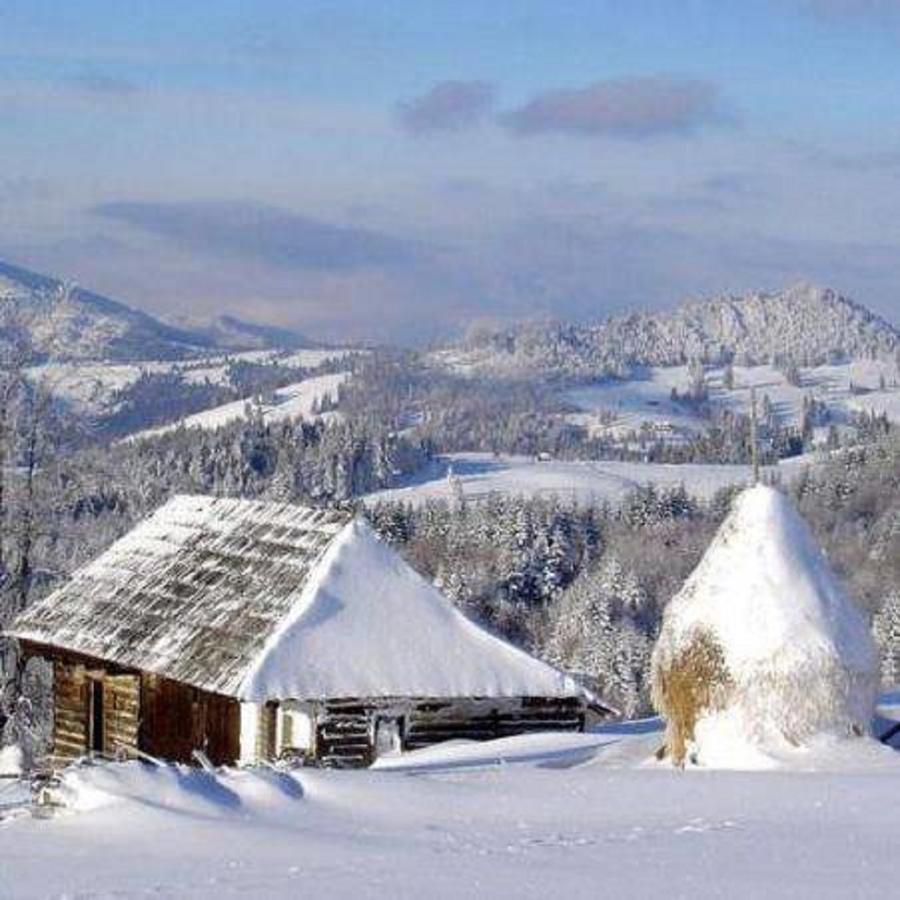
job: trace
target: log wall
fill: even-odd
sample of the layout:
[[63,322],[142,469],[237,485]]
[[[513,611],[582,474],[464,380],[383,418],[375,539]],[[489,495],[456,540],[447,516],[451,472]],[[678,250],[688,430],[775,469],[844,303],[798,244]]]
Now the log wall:
[[[215,765],[236,764],[240,751],[240,704],[235,699],[209,693],[151,674],[128,671],[109,663],[50,648],[28,645],[26,652],[52,661],[54,676],[54,717],[50,755],[52,760],[63,763],[92,752],[97,744],[105,755],[131,755],[138,750],[168,760],[194,764],[193,750],[202,749]],[[103,733],[99,742],[94,739],[94,687],[101,684]],[[270,715],[270,730],[274,734],[274,715]],[[266,747],[268,758],[273,754],[273,744]]]
[[105,668],[58,658],[53,661],[54,679],[54,712],[52,757],[62,760],[76,758],[94,750],[92,709],[94,685],[99,683],[101,694],[103,732],[97,743],[104,754],[115,755],[137,748],[140,718],[139,677],[135,674],[113,674]]
[[320,705],[315,714],[315,760],[323,765],[344,768],[369,766],[374,760],[374,737],[372,729],[374,715],[387,705],[376,701],[352,700],[335,700]]
[[581,731],[585,724],[585,703],[579,698],[530,698],[382,699],[334,700],[319,704],[315,716],[315,759],[320,765],[345,768],[369,766],[375,759],[375,726],[379,717],[394,717],[400,720],[401,745],[404,750],[412,750],[455,739],[487,740],[540,731]]
[[89,733],[88,720],[88,687],[84,666],[55,660],[53,664],[54,676],[54,714],[51,755],[59,759],[74,759],[88,752]]
[[[193,750],[202,750],[214,765],[233,765],[240,759],[240,703],[235,699],[205,692],[155,675],[125,671],[96,661],[58,653],[45,655],[53,659],[55,705],[52,755],[63,762],[92,751],[91,685],[98,681],[103,685],[103,751],[110,755],[137,749],[163,759],[194,764]],[[313,726],[311,757],[320,765],[345,768],[369,766],[375,759],[376,722],[381,718],[397,720],[403,750],[414,750],[452,739],[487,740],[538,731],[575,731],[584,729],[586,708],[581,698],[520,698],[466,698],[452,699],[402,698],[335,699],[312,704]],[[276,752],[277,704],[261,706],[255,758],[272,759]]]
[[140,676],[134,674],[114,675],[105,672],[102,678],[103,692],[103,749],[105,753],[116,755],[123,753],[130,755],[138,748],[140,720]]
[[510,698],[501,700],[466,699],[447,701],[424,701],[417,704],[409,715],[403,741],[404,749],[417,749],[451,739],[489,740],[521,734],[543,731],[583,731],[585,719],[584,705],[579,698]]
[[256,760],[269,760],[274,758],[276,754],[276,741],[278,705],[274,703],[265,703],[259,707],[259,720],[256,735]]

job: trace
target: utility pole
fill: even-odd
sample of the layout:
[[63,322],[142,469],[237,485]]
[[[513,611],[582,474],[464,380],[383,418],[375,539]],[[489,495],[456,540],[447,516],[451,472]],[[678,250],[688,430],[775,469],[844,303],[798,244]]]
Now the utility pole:
[[751,454],[753,473],[753,485],[759,484],[760,473],[758,439],[758,423],[757,412],[756,391],[755,386],[751,388],[751,413],[750,430]]

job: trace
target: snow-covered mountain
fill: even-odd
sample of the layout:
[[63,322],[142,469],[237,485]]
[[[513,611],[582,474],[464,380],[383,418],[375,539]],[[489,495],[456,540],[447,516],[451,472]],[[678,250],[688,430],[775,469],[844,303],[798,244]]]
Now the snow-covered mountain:
[[37,352],[58,360],[73,361],[97,360],[123,362],[151,359],[162,360],[186,359],[215,350],[252,350],[274,348],[293,348],[310,345],[302,338],[286,330],[253,324],[226,315],[201,325],[187,326],[168,324],[146,313],[80,287],[68,287],[61,280],[0,261],[0,304],[16,306],[16,322],[28,329]]
[[789,360],[803,366],[892,354],[900,347],[900,334],[894,326],[857,303],[829,289],[803,284],[772,294],[723,295],[703,300],[688,300],[671,312],[637,313],[609,319],[599,324],[578,325],[553,322],[530,323],[503,330],[480,330],[462,342],[433,354],[437,361],[456,370],[520,376],[557,375],[592,378],[627,374],[632,365],[678,365],[694,359],[718,365],[732,360],[747,365]]
[[216,349],[234,351],[278,349],[303,349],[317,347],[316,343],[310,339],[289,329],[251,322],[226,314],[206,320],[179,318],[172,321],[175,326],[208,340]]

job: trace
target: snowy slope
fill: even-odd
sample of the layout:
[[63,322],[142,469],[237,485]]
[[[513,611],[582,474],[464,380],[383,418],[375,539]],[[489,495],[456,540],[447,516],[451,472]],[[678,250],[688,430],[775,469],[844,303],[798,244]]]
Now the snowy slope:
[[348,524],[326,551],[287,619],[272,634],[257,663],[238,689],[241,699],[263,702],[274,697],[302,699],[371,696],[404,697],[582,696],[583,691],[567,676],[481,629],[458,611],[447,598],[411,568],[360,519]]
[[878,415],[885,415],[892,423],[900,423],[900,389],[882,391],[877,390],[858,396],[851,397],[848,402],[848,406],[853,410]]
[[36,349],[55,358],[73,361],[98,360],[132,361],[152,357],[164,359],[187,359],[214,351],[235,351],[268,348],[295,348],[310,343],[301,336],[286,329],[247,322],[228,315],[219,316],[211,321],[170,324],[120,302],[52,277],[0,261],[0,297],[16,306],[20,319],[30,330]]
[[808,758],[804,773],[678,772],[645,763],[660,736],[628,725],[593,735],[534,736],[456,749],[435,748],[401,771],[354,772],[301,770],[289,774],[263,770],[211,774],[131,765],[76,768],[66,779],[66,797],[77,809],[47,821],[21,817],[0,821],[0,887],[9,897],[185,897],[198,898],[320,896],[335,898],[500,898],[692,897],[767,898],[889,896],[897,877],[895,848],[900,810],[891,800],[900,789],[900,755],[870,747],[852,760],[835,756]]
[[[314,413],[313,406],[324,399],[336,399],[339,386],[350,376],[346,372],[315,376],[277,389],[260,406],[264,421],[270,423],[302,417],[309,420],[339,416],[337,412]],[[175,423],[138,432],[125,439],[131,441],[155,437],[181,428],[213,430],[246,417],[249,404],[252,408],[252,401],[239,400],[191,415]]]
[[[835,423],[843,423],[851,410],[870,410],[887,413],[894,422],[900,421],[900,375],[894,362],[886,360],[861,360],[838,365],[826,365],[800,369],[800,385],[789,384],[783,373],[768,365],[734,368],[734,385],[730,390],[723,384],[724,368],[709,368],[706,373],[710,405],[714,408],[749,414],[751,402],[751,388],[756,388],[758,403],[768,396],[775,420],[781,425],[798,427],[801,423],[804,399],[810,397],[825,404]],[[569,415],[570,421],[588,428],[591,433],[620,437],[639,430],[644,422],[656,427],[671,426],[670,438],[704,430],[709,423],[688,405],[671,400],[672,388],[684,394],[691,384],[688,366],[639,368],[633,378],[571,388],[563,392],[563,397],[580,411]],[[879,391],[881,377],[885,383],[885,391]]]
[[98,359],[122,361],[151,357],[171,359],[188,358],[211,349],[210,341],[205,335],[168,325],[141,311],[77,286],[67,286],[60,280],[0,261],[0,274],[4,299],[16,307],[19,320],[29,331],[36,351],[59,359],[76,360]]
[[358,351],[340,348],[328,349],[305,349],[288,352],[265,350],[248,351],[226,355],[216,354],[190,361],[146,360],[130,363],[121,363],[96,361],[84,362],[50,363],[30,368],[27,374],[32,383],[41,383],[52,389],[54,397],[63,401],[76,413],[94,416],[109,414],[115,411],[114,394],[132,385],[144,374],[180,373],[187,383],[226,384],[229,365],[233,363],[248,363],[271,366],[314,368],[328,361],[339,360]]
[[[450,471],[467,501],[481,500],[493,492],[527,496],[552,495],[585,503],[607,501],[615,505],[637,487],[652,484],[662,487],[675,487],[684,484],[688,492],[702,498],[709,498],[723,487],[750,483],[752,473],[750,466],[702,464],[680,465],[610,461],[537,461],[533,458],[479,453],[456,453],[437,458],[425,470],[400,482],[399,486],[367,494],[363,500],[369,504],[382,501],[421,504],[431,499],[452,501],[455,490],[447,476]],[[811,457],[797,457],[770,469],[788,480],[816,460]]]

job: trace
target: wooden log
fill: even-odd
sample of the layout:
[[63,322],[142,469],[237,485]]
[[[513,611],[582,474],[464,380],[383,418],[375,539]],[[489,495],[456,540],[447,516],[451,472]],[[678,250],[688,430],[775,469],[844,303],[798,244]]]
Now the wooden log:
[[76,758],[86,754],[86,747],[82,744],[60,741],[54,741],[53,746],[53,751],[54,755],[71,758]]

